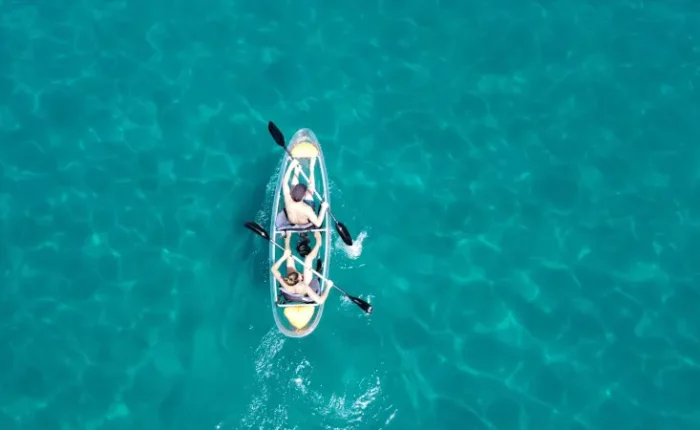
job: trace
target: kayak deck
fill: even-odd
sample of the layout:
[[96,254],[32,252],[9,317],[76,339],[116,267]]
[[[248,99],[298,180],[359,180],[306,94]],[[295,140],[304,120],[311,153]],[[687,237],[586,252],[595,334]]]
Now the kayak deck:
[[[322,267],[319,272],[327,279],[330,260],[331,242],[330,226],[326,216],[320,229],[310,223],[302,226],[290,225],[283,210],[285,206],[282,188],[285,173],[292,159],[285,153],[279,168],[279,180],[276,188],[272,211],[271,239],[284,248],[284,232],[292,233],[291,248],[293,255],[303,260],[296,250],[296,245],[301,232],[308,233],[310,241],[309,246],[313,248],[315,243],[314,232],[321,232],[321,246],[316,258],[321,261]],[[277,280],[270,274],[272,309],[274,318],[279,330],[288,337],[304,337],[314,331],[320,321],[324,307],[307,297],[307,301],[299,301],[284,295]],[[329,203],[329,194],[326,167],[320,145],[314,133],[308,129],[300,129],[292,137],[287,147],[292,154],[299,162],[305,174],[310,177],[309,165],[311,157],[316,156],[315,175],[315,185],[317,192]],[[282,256],[283,250],[270,243],[270,264],[272,265]],[[314,276],[315,290],[321,295],[327,287],[326,282]],[[314,205],[317,214],[319,212],[321,201],[314,195]],[[296,271],[303,272],[302,264],[296,262]],[[284,278],[286,270],[286,263],[279,268]],[[298,181],[308,186],[304,177],[299,174]],[[315,268],[314,261],[311,268]]]

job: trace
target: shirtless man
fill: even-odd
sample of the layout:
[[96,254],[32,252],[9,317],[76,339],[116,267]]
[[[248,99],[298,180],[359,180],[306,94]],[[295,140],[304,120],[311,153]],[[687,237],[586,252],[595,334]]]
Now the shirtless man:
[[296,225],[301,225],[311,223],[318,228],[322,225],[325,216],[327,211],[328,205],[325,201],[321,203],[321,208],[320,212],[317,216],[314,209],[314,195],[315,179],[314,177],[316,158],[312,158],[310,164],[309,187],[298,182],[298,171],[293,177],[291,190],[289,183],[292,172],[299,168],[299,163],[295,158],[291,161],[285,175],[283,183],[283,190],[285,202],[285,212],[290,223]]

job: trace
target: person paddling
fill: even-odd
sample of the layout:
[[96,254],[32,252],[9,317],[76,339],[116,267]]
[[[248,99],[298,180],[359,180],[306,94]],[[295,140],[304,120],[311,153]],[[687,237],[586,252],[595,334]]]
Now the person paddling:
[[[302,225],[311,223],[318,228],[322,226],[328,207],[327,201],[321,202],[320,211],[317,216],[315,209],[314,195],[315,191],[315,180],[314,175],[316,159],[314,156],[310,162],[309,186],[299,183],[298,176],[300,167],[297,159],[294,159],[290,162],[283,181],[283,189],[285,205],[284,212],[289,222],[293,225]],[[291,175],[293,171],[297,172],[292,180],[292,188],[289,184]]]
[[[319,304],[324,304],[333,285],[331,280],[326,280],[327,285],[325,291],[319,295],[320,290],[318,279],[314,278],[311,266],[312,261],[316,258],[322,243],[320,232],[314,232],[315,243],[313,248],[309,254],[305,256],[304,260],[303,275],[297,271],[290,245],[291,239],[291,233],[287,232],[285,238],[285,249],[281,258],[272,266],[271,271],[273,275],[280,284],[282,292],[294,296],[308,296],[314,301]],[[286,259],[287,265],[287,275],[283,278],[280,272],[280,267]]]

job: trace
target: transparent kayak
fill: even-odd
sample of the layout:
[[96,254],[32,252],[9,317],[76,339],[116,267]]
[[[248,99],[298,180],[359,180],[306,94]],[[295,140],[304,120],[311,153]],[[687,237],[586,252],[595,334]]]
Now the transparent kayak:
[[[282,191],[284,175],[292,158],[285,152],[279,168],[279,179],[275,192],[272,209],[271,238],[284,248],[284,235],[287,231],[292,233],[291,246],[293,255],[301,259],[295,248],[300,233],[306,232],[311,240],[310,247],[314,245],[314,232],[320,232],[322,244],[317,257],[322,263],[321,274],[327,279],[330,262],[331,240],[331,228],[327,215],[319,229],[312,224],[300,226],[289,223],[284,212],[284,197]],[[279,283],[270,272],[270,282],[273,317],[279,330],[286,336],[299,338],[311,334],[319,324],[324,306],[311,301],[308,297],[304,300],[285,294],[281,291]],[[310,158],[317,156],[315,168],[315,183],[316,189],[326,202],[330,203],[326,166],[321,147],[314,133],[309,129],[304,128],[297,131],[292,137],[287,146],[292,155],[297,159],[306,175],[310,175],[309,166]],[[283,250],[270,243],[270,268],[282,256]],[[325,280],[316,278],[311,285],[320,295],[327,287]],[[314,196],[314,204],[317,214],[322,202]],[[286,276],[286,263],[279,267],[283,277]],[[302,265],[296,262],[297,271],[303,272]],[[299,183],[306,183],[304,177],[300,174]],[[311,266],[316,269],[316,261]]]

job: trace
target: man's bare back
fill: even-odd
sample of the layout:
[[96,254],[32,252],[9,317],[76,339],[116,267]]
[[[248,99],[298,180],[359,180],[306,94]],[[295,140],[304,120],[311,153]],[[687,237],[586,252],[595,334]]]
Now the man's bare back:
[[312,220],[317,217],[312,207],[304,202],[298,202],[292,201],[286,204],[286,210],[288,219],[291,224],[297,225],[301,225],[306,224],[312,222],[315,224],[319,224],[317,227],[321,225],[319,221],[313,222]]
[[291,174],[299,165],[298,161],[295,159],[290,163],[284,178],[283,188],[285,203],[285,209],[288,220],[291,224],[300,225],[311,223],[318,227],[322,225],[328,206],[326,202],[322,202],[320,212],[317,216],[313,207],[314,203],[315,183],[314,175],[316,159],[312,158],[310,163],[309,186],[298,183],[298,175],[297,173],[292,181],[293,188],[290,188],[289,181]]

